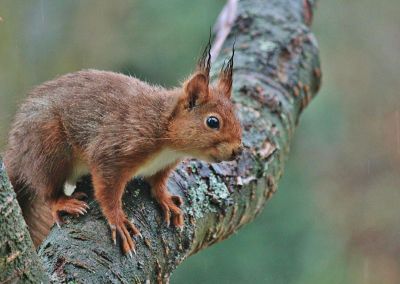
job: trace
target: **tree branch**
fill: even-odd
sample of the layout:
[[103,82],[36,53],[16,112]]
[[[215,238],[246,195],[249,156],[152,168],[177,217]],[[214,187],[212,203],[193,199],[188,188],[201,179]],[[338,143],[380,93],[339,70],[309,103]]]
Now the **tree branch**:
[[215,34],[215,36],[212,47],[210,52],[211,56],[212,64],[219,53],[224,43],[226,38],[231,30],[233,24],[236,16],[238,0],[227,0],[227,3],[220,13],[217,19],[213,29]]
[[[283,172],[284,161],[287,157],[292,136],[300,114],[318,90],[321,76],[316,42],[308,27],[311,23],[314,2],[310,0],[242,0],[237,4],[235,17],[231,28],[214,63],[212,72],[214,80],[224,60],[229,56],[234,39],[236,38],[233,96],[243,128],[244,153],[236,162],[212,164],[191,160],[183,162],[169,180],[169,191],[184,198],[185,226],[181,233],[174,227],[167,228],[162,220],[161,211],[150,196],[149,186],[141,180],[134,180],[128,185],[124,199],[124,210],[142,232],[143,239],[136,239],[138,254],[131,258],[121,256],[120,249],[112,244],[108,226],[97,205],[91,198],[89,214],[77,219],[67,218],[68,222],[61,229],[54,227],[39,249],[45,268],[53,281],[85,281],[95,283],[166,282],[177,265],[190,255],[230,236],[242,226],[254,219],[277,188],[277,183]],[[86,178],[77,189],[92,193],[90,180]]]

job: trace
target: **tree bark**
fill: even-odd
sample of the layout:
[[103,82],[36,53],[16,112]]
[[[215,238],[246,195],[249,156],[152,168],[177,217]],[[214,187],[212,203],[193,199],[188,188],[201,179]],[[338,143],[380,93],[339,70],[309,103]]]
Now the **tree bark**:
[[0,157],[0,283],[34,283],[47,282],[48,279],[37,254],[36,253],[16,198],[16,195],[11,186],[5,172],[3,163]]
[[[283,174],[284,162],[288,155],[290,142],[301,112],[308,104],[319,88],[321,74],[319,63],[317,43],[309,28],[315,3],[310,0],[242,0],[237,5],[233,24],[213,65],[212,76],[215,80],[224,60],[228,57],[235,40],[234,78],[233,97],[243,129],[244,153],[237,161],[211,164],[193,160],[183,161],[168,181],[169,190],[184,199],[185,226],[182,232],[173,227],[165,227],[159,207],[150,196],[149,186],[141,180],[136,179],[129,183],[123,200],[125,212],[141,231],[144,239],[136,238],[137,254],[132,258],[122,256],[119,248],[112,244],[109,228],[96,202],[90,198],[91,211],[81,218],[66,218],[67,222],[60,228],[54,227],[38,251],[51,280],[56,282],[117,283],[168,282],[170,273],[187,257],[230,236],[242,226],[254,219],[277,189],[277,182]],[[79,191],[92,192],[90,178],[86,178],[78,186]]]

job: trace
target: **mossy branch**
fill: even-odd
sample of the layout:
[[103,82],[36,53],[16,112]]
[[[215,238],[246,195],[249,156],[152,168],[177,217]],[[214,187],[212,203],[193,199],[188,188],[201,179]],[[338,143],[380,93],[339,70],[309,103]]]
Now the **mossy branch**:
[[[137,238],[137,255],[132,258],[122,256],[120,250],[112,244],[108,226],[95,201],[90,201],[91,210],[88,214],[77,219],[71,219],[61,228],[54,228],[39,249],[39,254],[52,281],[96,283],[167,282],[170,274],[183,260],[194,253],[230,236],[242,226],[254,219],[277,189],[277,183],[282,175],[294,130],[302,111],[318,91],[321,74],[316,40],[308,28],[312,21],[314,1],[308,0],[243,0],[238,2],[233,24],[213,65],[212,73],[214,80],[225,59],[229,56],[232,45],[236,40],[234,68],[234,99],[244,132],[243,137],[245,152],[236,162],[212,164],[191,160],[182,163],[169,180],[169,191],[184,198],[185,224],[183,231],[165,225],[162,220],[161,212],[154,200],[150,197],[148,185],[140,180],[134,180],[128,185],[124,199],[124,210],[142,232],[143,239]],[[86,179],[78,185],[78,190],[92,192],[90,180]]]

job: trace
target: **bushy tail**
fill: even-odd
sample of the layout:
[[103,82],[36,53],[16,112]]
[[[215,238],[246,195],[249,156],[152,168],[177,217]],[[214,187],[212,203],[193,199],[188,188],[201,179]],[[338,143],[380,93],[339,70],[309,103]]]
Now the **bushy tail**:
[[10,172],[9,175],[10,180],[17,195],[17,199],[20,206],[22,210],[23,216],[28,227],[29,232],[34,244],[37,248],[48,234],[53,223],[50,210],[42,198],[33,191]]

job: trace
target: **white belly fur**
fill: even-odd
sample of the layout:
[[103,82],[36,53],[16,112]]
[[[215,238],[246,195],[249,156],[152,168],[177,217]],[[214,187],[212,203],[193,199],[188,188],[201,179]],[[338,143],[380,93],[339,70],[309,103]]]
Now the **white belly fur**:
[[66,183],[64,185],[64,194],[70,197],[75,190],[76,186],[76,182],[83,176],[89,174],[89,170],[87,165],[83,162],[83,161],[79,160],[74,164],[71,174],[67,179]]
[[137,176],[148,177],[153,175],[161,170],[165,168],[169,165],[186,156],[184,153],[180,152],[167,148],[166,148],[161,151],[154,157],[139,168],[135,174],[135,176]]
[[[181,152],[166,148],[161,151],[154,157],[143,165],[138,170],[135,174],[135,176],[148,177],[153,175],[159,171],[165,168],[179,159],[183,159],[186,155]],[[70,197],[75,190],[76,186],[76,182],[83,176],[89,174],[89,170],[87,165],[82,161],[77,161],[74,166],[71,174],[64,185],[64,194]]]

